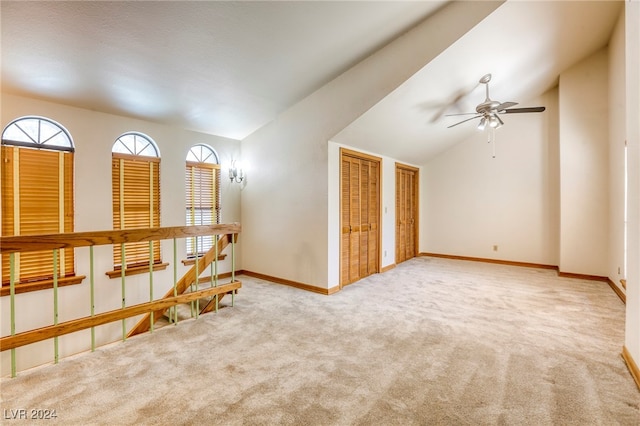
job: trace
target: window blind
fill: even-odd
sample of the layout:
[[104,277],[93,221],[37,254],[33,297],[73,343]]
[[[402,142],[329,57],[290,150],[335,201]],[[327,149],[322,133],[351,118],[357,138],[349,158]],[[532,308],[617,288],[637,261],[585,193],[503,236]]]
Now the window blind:
[[[112,158],[113,222],[114,229],[126,229],[160,227],[160,192],[159,171],[160,159],[156,157],[147,157],[113,153]],[[145,242],[125,244],[125,265],[129,267],[149,265],[149,243]],[[114,245],[114,268],[119,270],[122,266],[122,253],[120,245]],[[161,263],[160,243],[154,240],[153,251],[153,263]]]
[[[52,234],[74,231],[73,198],[73,152],[68,152],[3,145],[2,150],[2,236]],[[19,253],[15,255],[15,277],[17,284],[53,278],[53,251],[47,251]],[[60,249],[58,259],[58,277],[74,276],[74,249]],[[2,285],[9,285],[9,255],[2,255]]]
[[[220,223],[220,166],[216,164],[193,162],[187,162],[185,176],[186,210],[186,225],[207,225]],[[197,249],[198,253],[202,254],[209,250],[213,244],[213,236],[198,238],[198,245]],[[195,256],[195,238],[189,238],[187,241],[187,256]]]

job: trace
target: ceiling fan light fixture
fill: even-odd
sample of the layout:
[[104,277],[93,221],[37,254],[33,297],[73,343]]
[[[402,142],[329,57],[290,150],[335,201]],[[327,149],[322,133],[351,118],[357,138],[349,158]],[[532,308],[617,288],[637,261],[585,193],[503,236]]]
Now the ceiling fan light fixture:
[[486,125],[486,121],[487,121],[485,117],[482,117],[481,121],[480,122],[477,127],[480,130],[484,130]]
[[500,127],[501,124],[496,116],[491,116],[489,120],[489,126],[494,129]]

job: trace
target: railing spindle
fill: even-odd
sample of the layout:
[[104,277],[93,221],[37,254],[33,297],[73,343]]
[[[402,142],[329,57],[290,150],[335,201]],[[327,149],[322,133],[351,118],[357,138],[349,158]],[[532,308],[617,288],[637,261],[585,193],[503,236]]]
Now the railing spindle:
[[[14,336],[15,334],[15,267],[15,253],[10,253],[10,327],[11,335]],[[16,351],[14,347],[11,351],[11,377],[16,377]]]
[[[200,276],[198,257],[199,249],[198,242],[199,244],[198,236],[195,237],[196,247],[196,252],[195,273],[195,290],[198,291],[199,287],[199,274]],[[198,298],[195,302],[195,318],[198,319],[199,317],[199,300]]]
[[[149,263],[150,297],[150,302],[154,301],[153,300],[153,260],[153,241],[149,241]],[[154,329],[154,314],[153,310],[150,314],[150,332],[153,333]]]
[[[214,286],[217,287],[218,285],[218,255],[219,257],[218,248],[218,244],[219,236],[215,234],[215,250],[214,271]],[[215,297],[215,310],[216,314],[218,312],[219,304],[219,295],[216,294],[214,297]]]
[[[174,297],[177,296],[177,284],[178,280],[177,275],[177,239],[173,237],[173,262],[174,266],[173,269],[174,273],[173,288]],[[174,324],[177,325],[178,321],[178,309],[177,305],[172,307],[174,315]],[[171,319],[171,310],[169,315]]]
[[[195,258],[196,276],[197,274],[198,253],[197,251],[197,242],[196,240],[195,247],[196,247],[195,254]],[[194,301],[190,301],[190,308],[191,318],[195,317],[194,316],[194,310],[195,306],[194,305]],[[193,281],[189,286],[190,291],[194,291],[194,286]],[[197,276],[196,279],[197,281]]]
[[[53,285],[54,321],[54,325],[58,325],[58,249],[53,249]],[[54,339],[54,363],[57,364],[59,360],[59,353],[58,338],[57,335]]]
[[[94,270],[94,247],[93,245],[89,247],[90,267],[90,303],[91,308],[90,310],[92,318],[95,316],[95,293]],[[91,352],[95,351],[95,327],[91,327]]]
[[[121,242],[121,288],[122,306],[123,310],[126,306],[125,270],[126,263],[126,259],[125,244]],[[122,330],[123,336],[122,341],[126,341],[127,332],[126,329],[126,319],[122,319]]]
[[[232,234],[231,236],[232,242],[231,240],[232,250],[232,268],[231,275],[232,273],[231,282],[235,282],[235,239],[236,234]],[[234,290],[231,294],[231,306],[234,307],[235,292]]]

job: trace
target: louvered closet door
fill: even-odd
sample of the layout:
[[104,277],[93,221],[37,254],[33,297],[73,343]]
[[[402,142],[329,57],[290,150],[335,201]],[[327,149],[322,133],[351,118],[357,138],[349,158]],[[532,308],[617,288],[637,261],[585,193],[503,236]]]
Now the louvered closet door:
[[378,271],[379,256],[378,252],[379,242],[378,224],[379,216],[379,162],[343,154],[341,160],[341,278],[341,285],[349,284]]
[[402,262],[416,256],[417,249],[418,211],[418,169],[407,166],[396,165],[396,263]]
[[367,272],[365,276],[378,272],[379,246],[379,234],[378,230],[379,212],[379,184],[378,180],[379,176],[379,164],[375,162],[369,161],[367,165],[368,173],[367,186],[362,189],[368,191],[367,200],[367,217],[364,223],[365,229],[368,227],[367,245],[368,250],[367,255]]

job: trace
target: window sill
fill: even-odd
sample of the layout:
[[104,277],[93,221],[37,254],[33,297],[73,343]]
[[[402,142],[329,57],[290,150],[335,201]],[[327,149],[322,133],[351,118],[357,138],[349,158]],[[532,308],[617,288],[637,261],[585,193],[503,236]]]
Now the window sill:
[[[15,294],[25,293],[35,291],[53,288],[53,279],[46,279],[37,281],[22,283],[17,283],[15,286]],[[58,287],[80,284],[87,276],[82,275],[77,276],[63,277],[58,278]],[[10,295],[10,286],[5,283],[0,290],[0,296],[4,297]]]
[[[195,263],[195,258],[196,257],[192,258],[185,259],[181,261],[185,266],[194,265]],[[224,260],[227,256],[227,254],[219,254],[218,259],[219,261]],[[202,256],[198,257],[201,258]]]
[[[133,267],[125,268],[124,273],[125,276],[135,275],[140,274],[147,273],[151,270],[148,264],[143,266],[137,266]],[[119,269],[104,273],[112,279],[118,278],[122,276],[122,271]],[[153,265],[153,271],[165,270],[169,264],[167,263],[158,263]]]

